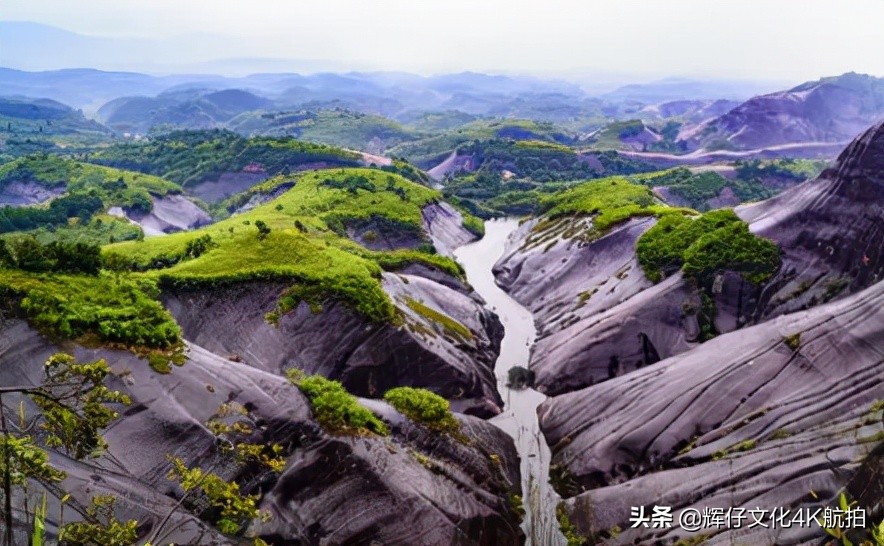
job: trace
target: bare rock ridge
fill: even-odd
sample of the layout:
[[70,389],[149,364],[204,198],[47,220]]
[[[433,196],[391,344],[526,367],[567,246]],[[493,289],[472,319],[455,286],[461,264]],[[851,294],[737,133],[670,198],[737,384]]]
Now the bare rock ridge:
[[[652,219],[635,219],[614,228],[603,237],[586,243],[568,235],[580,231],[582,219],[565,219],[537,233],[534,222],[526,222],[511,241],[510,249],[494,268],[501,286],[534,312],[541,329],[530,360],[539,390],[554,395],[586,387],[691,349],[698,344],[699,326],[696,311],[702,304],[696,288],[677,273],[654,286],[644,275],[635,258],[636,240],[656,222]],[[798,185],[773,199],[736,210],[755,233],[775,241],[781,249],[782,268],[761,288],[745,281],[738,274],[724,271],[714,296],[716,330],[722,334],[790,312],[808,308],[860,290],[881,279],[884,242],[884,175],[881,165],[884,149],[884,123],[869,129],[842,153],[837,164],[814,180]]]
[[[781,248],[782,266],[776,275],[758,288],[733,273],[722,271],[714,297],[718,337],[700,344],[696,317],[685,310],[701,304],[695,287],[678,273],[652,285],[638,267],[634,250],[637,239],[655,220],[634,218],[588,244],[571,237],[588,219],[566,219],[537,230],[535,221],[525,222],[496,268],[502,286],[532,309],[543,326],[530,363],[540,387],[554,395],[539,408],[540,427],[552,450],[556,481],[570,519],[582,535],[614,544],[652,544],[699,538],[681,529],[630,528],[630,507],[654,503],[672,507],[676,517],[683,509],[834,506],[843,487],[868,509],[880,503],[882,417],[879,400],[884,399],[884,288],[881,281],[884,228],[884,122],[869,129],[844,150],[833,168],[767,202],[739,208],[738,213],[755,233],[772,239]],[[709,544],[801,544],[820,540],[822,531],[814,525],[784,529],[702,529]]]
[[125,211],[119,207],[113,207],[109,210],[110,214],[128,219],[142,228],[146,235],[160,235],[178,231],[200,227],[211,223],[211,216],[205,211],[200,208],[192,201],[181,195],[169,195],[161,197],[152,197],[152,207],[149,213],[137,213]]
[[846,143],[870,124],[884,118],[884,79],[849,72],[843,75],[803,84],[790,90],[755,97],[707,123],[692,128],[689,135],[683,135],[683,140],[692,148],[725,145],[732,149],[747,150],[793,143]]
[[452,257],[455,249],[476,239],[476,235],[465,229],[463,225],[463,217],[461,213],[449,204],[444,202],[430,204],[422,209],[422,217],[425,229],[431,238],[437,252],[446,256]]
[[[659,505],[673,506],[675,514],[688,507],[834,507],[837,493],[855,475],[863,461],[880,466],[870,458],[884,431],[884,419],[872,406],[884,393],[884,282],[851,296],[807,311],[781,316],[763,324],[725,334],[688,352],[599,385],[550,399],[539,410],[541,427],[553,451],[553,463],[565,469],[569,514],[582,534],[600,536],[617,526],[626,530],[609,544],[648,544],[683,537],[686,532],[675,529],[629,529],[630,506],[644,506],[651,498]],[[710,543],[797,544],[823,536],[814,525],[787,529],[702,530],[714,535]],[[864,493],[870,507],[881,498],[881,490]]]
[[[518,459],[511,439],[492,425],[472,416],[456,415],[468,442],[429,432],[407,420],[382,401],[362,401],[391,423],[391,437],[333,436],[324,431],[314,419],[309,403],[301,392],[278,375],[215,354],[190,343],[187,363],[166,375],[154,373],[144,361],[127,352],[65,346],[83,361],[104,357],[115,371],[109,386],[129,394],[133,401],[107,431],[108,450],[101,458],[78,462],[52,452],[52,461],[68,474],[62,488],[72,493],[65,512],[66,521],[72,521],[95,494],[110,494],[118,498],[119,517],[138,519],[140,536],[147,536],[173,508],[183,492],[165,476],[170,466],[166,455],[181,457],[187,465],[210,464],[218,451],[216,440],[204,424],[217,414],[221,405],[235,403],[249,409],[256,441],[282,444],[288,465],[282,475],[255,474],[248,468],[221,468],[223,477],[247,484],[242,493],[262,495],[260,507],[273,517],[251,530],[273,542],[300,545],[339,544],[516,545],[522,543],[517,516],[509,498],[519,492]],[[0,322],[0,385],[38,383],[43,361],[61,348],[12,316]],[[184,511],[175,512],[157,540],[161,543],[192,544],[232,544],[231,539],[221,536]],[[58,497],[50,489],[50,532],[57,527]]]
[[783,268],[763,289],[759,303],[753,314],[753,322],[788,311],[805,308],[838,295],[857,291],[884,278],[884,158],[884,123],[879,123],[866,131],[841,153],[835,166],[825,171],[816,179],[800,185],[762,203],[741,207],[737,212],[750,226],[752,231],[776,242],[782,250]]

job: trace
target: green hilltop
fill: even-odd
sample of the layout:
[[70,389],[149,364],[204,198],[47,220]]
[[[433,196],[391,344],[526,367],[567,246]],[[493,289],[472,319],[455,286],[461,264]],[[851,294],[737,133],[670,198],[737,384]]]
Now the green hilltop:
[[270,176],[316,166],[358,166],[362,158],[360,154],[325,145],[296,140],[290,137],[257,137],[247,138],[228,130],[211,130],[205,131],[185,130],[157,136],[147,141],[118,144],[89,154],[88,160],[97,163],[161,176],[185,187],[190,187],[215,178],[226,172],[239,172],[251,168]]

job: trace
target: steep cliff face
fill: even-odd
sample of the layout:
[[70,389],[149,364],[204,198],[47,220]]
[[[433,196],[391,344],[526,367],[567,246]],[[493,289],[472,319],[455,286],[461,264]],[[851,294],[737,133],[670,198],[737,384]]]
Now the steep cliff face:
[[[553,462],[566,470],[569,514],[582,533],[597,536],[617,526],[625,530],[611,544],[649,544],[686,535],[679,529],[629,529],[630,506],[671,505],[676,516],[682,509],[712,507],[814,507],[835,505],[835,497],[880,442],[884,428],[880,408],[874,402],[884,396],[884,282],[852,296],[805,312],[782,316],[764,324],[728,333],[688,352],[600,385],[550,399],[539,410],[542,429],[554,453]],[[716,543],[795,544],[823,536],[815,525],[787,529],[703,529]],[[870,508],[880,497],[880,490],[864,497]]]
[[[182,458],[187,465],[198,465],[244,484],[242,493],[261,495],[261,506],[272,518],[250,530],[277,543],[304,545],[346,544],[515,545],[522,539],[510,497],[519,492],[518,461],[512,441],[499,430],[477,418],[457,415],[465,440],[434,433],[410,421],[382,402],[365,400],[364,404],[390,423],[391,436],[332,436],[316,422],[309,402],[301,392],[281,377],[245,363],[236,363],[190,343],[187,362],[167,375],[158,374],[129,352],[85,348],[69,344],[64,347],[82,360],[105,358],[115,372],[109,386],[127,393],[133,401],[105,433],[109,448],[101,458],[77,462],[55,453],[52,460],[69,475],[61,485],[72,494],[64,514],[67,521],[75,520],[93,495],[108,493],[118,498],[119,517],[138,519],[140,537],[149,536],[168,514],[173,514],[155,542],[183,544],[229,544],[237,542],[216,533],[184,510],[173,510],[182,492],[166,475],[170,467],[167,454]],[[286,467],[281,475],[256,474],[247,467],[215,465],[219,444],[205,423],[219,413],[222,403],[248,408],[255,441],[277,443],[285,447]],[[16,318],[5,318],[0,326],[0,386],[28,384],[40,381],[43,361],[60,348]],[[59,509],[51,490],[48,529],[56,528]],[[31,493],[41,495],[40,487],[35,483]]]
[[884,166],[884,123],[869,129],[843,152],[835,166],[814,180],[801,184],[773,199],[736,211],[755,234],[773,240],[781,249],[782,266],[776,275],[762,286],[753,285],[734,272],[720,271],[706,302],[694,285],[677,273],[655,285],[646,278],[637,261],[635,249],[638,238],[656,222],[650,218],[630,220],[589,243],[574,237],[589,220],[576,219],[551,225],[538,234],[534,222],[526,222],[512,240],[508,252],[494,268],[503,287],[534,312],[541,327],[531,360],[539,389],[553,396],[591,385],[694,348],[699,341],[704,306],[714,309],[713,329],[722,334],[790,312],[806,309],[870,286],[884,276]]
[[133,213],[125,212],[119,207],[113,207],[109,212],[116,216],[127,218],[134,223],[138,224],[144,231],[146,235],[160,235],[194,228],[207,225],[212,221],[211,217],[190,200],[180,195],[169,195],[162,197],[152,197],[152,210],[148,213]]
[[446,256],[452,256],[453,250],[476,239],[476,235],[467,230],[463,224],[464,219],[461,213],[445,201],[431,204],[422,209],[422,216],[424,228],[430,237],[437,251]]
[[[630,221],[614,229],[605,236],[588,244],[579,240],[533,234],[534,223],[525,223],[511,242],[510,250],[495,267],[498,283],[533,312],[539,328],[537,341],[532,350],[531,369],[535,371],[537,389],[551,395],[567,392],[628,372],[690,348],[698,335],[697,318],[682,311],[685,304],[695,305],[698,299],[693,290],[677,275],[656,286],[645,277],[637,262],[634,250],[637,238],[655,223],[653,219],[644,218]],[[535,245],[525,244],[531,237],[554,237],[553,242]]]

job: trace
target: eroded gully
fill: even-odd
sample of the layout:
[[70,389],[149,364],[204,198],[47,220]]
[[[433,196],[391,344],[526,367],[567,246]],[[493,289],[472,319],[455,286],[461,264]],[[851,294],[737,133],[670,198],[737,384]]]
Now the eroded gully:
[[514,439],[521,461],[522,490],[525,513],[522,526],[527,538],[527,546],[559,546],[567,543],[559,530],[556,515],[556,508],[559,498],[548,482],[550,458],[550,451],[540,431],[536,411],[539,404],[547,397],[533,389],[513,390],[506,387],[508,372],[514,366],[528,367],[531,348],[536,338],[536,330],[532,313],[497,286],[492,270],[493,265],[503,254],[507,238],[518,228],[518,219],[497,219],[485,222],[485,235],[481,240],[456,249],[455,255],[464,268],[469,282],[475,290],[486,302],[486,307],[497,314],[506,330],[495,367],[498,389],[504,401],[504,411],[490,421],[506,432]]

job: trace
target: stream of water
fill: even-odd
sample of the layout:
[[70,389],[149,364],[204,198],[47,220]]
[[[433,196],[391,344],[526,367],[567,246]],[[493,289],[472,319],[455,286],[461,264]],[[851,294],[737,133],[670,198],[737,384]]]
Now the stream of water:
[[545,400],[546,396],[532,389],[514,390],[506,387],[508,372],[514,366],[528,367],[531,348],[536,338],[536,330],[532,313],[497,286],[492,270],[494,263],[502,256],[507,238],[518,228],[518,219],[495,219],[485,223],[485,235],[483,239],[456,249],[455,255],[464,268],[469,282],[478,294],[484,298],[487,307],[498,315],[505,329],[505,333],[495,368],[498,389],[505,403],[504,411],[490,421],[506,432],[514,439],[521,461],[522,490],[525,513],[523,524],[528,546],[561,546],[568,543],[559,529],[555,511],[560,499],[548,482],[550,458],[550,451],[540,431],[536,411],[538,405]]

